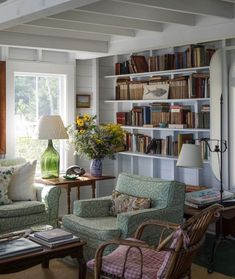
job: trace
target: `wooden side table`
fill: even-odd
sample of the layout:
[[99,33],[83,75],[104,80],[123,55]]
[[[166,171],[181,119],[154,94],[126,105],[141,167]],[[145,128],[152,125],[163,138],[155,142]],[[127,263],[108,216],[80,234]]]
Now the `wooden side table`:
[[77,178],[78,179],[73,180],[69,180],[62,177],[61,177],[54,179],[46,179],[36,178],[35,181],[46,185],[52,185],[66,189],[67,193],[67,211],[69,215],[71,212],[70,208],[71,206],[71,188],[77,187],[77,199],[80,199],[80,187],[87,186],[91,185],[92,193],[92,198],[95,198],[96,186],[96,181],[107,180],[116,178],[113,176],[106,176],[96,177],[92,176],[88,173],[85,173],[85,175]]

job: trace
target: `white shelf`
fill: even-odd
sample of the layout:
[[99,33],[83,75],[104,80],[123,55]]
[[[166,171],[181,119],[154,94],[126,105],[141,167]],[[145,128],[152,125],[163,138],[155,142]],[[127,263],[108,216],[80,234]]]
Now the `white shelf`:
[[209,66],[204,66],[202,67],[196,67],[180,69],[171,70],[159,71],[150,72],[138,73],[129,74],[115,75],[109,75],[104,77],[107,78],[113,78],[128,77],[132,78],[137,77],[150,77],[155,75],[162,76],[168,76],[172,74],[182,74],[195,73],[199,71],[204,71],[209,70]]
[[123,129],[130,129],[147,130],[155,130],[168,131],[166,130],[175,131],[180,131],[185,132],[183,131],[190,132],[210,132],[210,129],[205,129],[187,128],[183,129],[177,128],[166,128],[154,127],[150,127],[134,126],[122,126]]
[[[177,161],[178,159],[178,157],[174,156],[167,155],[153,154],[147,154],[139,152],[123,151],[122,152],[118,152],[119,155],[135,156],[137,157],[152,158],[157,159],[170,160]],[[203,163],[209,163],[209,160],[204,160]]]
[[210,101],[210,98],[190,98],[186,99],[164,99],[146,100],[104,100],[105,103],[131,103],[129,104],[138,103],[184,103],[200,101]]

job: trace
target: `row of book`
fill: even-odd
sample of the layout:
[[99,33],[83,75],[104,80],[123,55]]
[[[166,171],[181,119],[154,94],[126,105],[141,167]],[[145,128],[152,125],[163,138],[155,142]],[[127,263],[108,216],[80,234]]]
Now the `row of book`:
[[170,105],[166,103],[152,103],[151,106],[135,106],[128,112],[116,112],[116,121],[118,124],[130,126],[158,127],[165,128],[199,128],[210,129],[210,105],[203,105],[199,113],[192,112],[190,106],[176,105]]
[[115,63],[115,74],[117,75],[137,73],[159,71],[195,67],[208,66],[210,62],[211,58],[215,51],[215,47],[208,47],[204,45],[190,45],[186,46],[177,48],[174,52],[170,53],[166,53],[161,55],[146,57],[142,55],[132,55],[129,60],[124,61],[120,63]]
[[[144,153],[149,154],[157,154],[165,156],[178,156],[184,143],[194,143],[194,136],[192,133],[188,134],[178,134],[176,140],[174,140],[173,136],[169,135],[164,138],[152,138],[147,135],[137,133],[125,133],[125,146],[127,151]],[[201,153],[203,160],[208,160],[209,154],[208,146],[202,141],[196,143],[201,145]]]
[[206,98],[210,97],[209,74],[205,73],[193,73],[195,74],[185,76],[181,76],[171,79],[164,77],[153,77],[147,80],[137,81],[130,81],[128,77],[127,79],[121,78],[117,79],[116,88],[116,100],[137,100],[148,99],[147,92],[148,94],[148,86],[152,84],[152,89],[156,90],[161,87],[162,84],[169,84],[168,99],[175,99],[198,98]]

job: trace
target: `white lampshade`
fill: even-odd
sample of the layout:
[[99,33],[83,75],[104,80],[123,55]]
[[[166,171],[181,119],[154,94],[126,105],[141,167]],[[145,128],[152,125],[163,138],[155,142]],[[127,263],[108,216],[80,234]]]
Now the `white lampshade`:
[[183,144],[183,145],[180,152],[176,166],[180,167],[191,168],[201,168],[203,167],[203,163],[201,153],[201,147],[200,145],[190,144]]
[[44,115],[39,119],[37,127],[36,126],[34,137],[38,139],[67,139],[68,137],[68,135],[65,128],[62,120],[60,116],[58,115]]

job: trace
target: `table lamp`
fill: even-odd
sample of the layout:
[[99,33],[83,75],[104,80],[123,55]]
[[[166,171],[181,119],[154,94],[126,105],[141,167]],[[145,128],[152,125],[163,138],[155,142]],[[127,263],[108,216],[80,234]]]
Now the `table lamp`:
[[60,156],[57,150],[54,148],[52,140],[55,139],[67,139],[68,137],[67,133],[61,118],[59,115],[43,115],[39,120],[38,124],[35,131],[35,137],[41,140],[48,139],[48,145],[41,157],[40,163],[41,165],[41,172],[42,178],[48,179],[53,178],[59,178],[60,160]]
[[[176,166],[178,167],[191,168],[202,168],[203,166],[203,162],[201,152],[201,147],[200,145],[192,144],[183,144],[177,162]],[[226,140],[221,140],[205,138],[202,138],[198,140],[201,142],[205,142],[210,152],[215,152],[217,155],[219,167],[220,175],[220,202],[222,205],[223,201],[223,178],[222,173],[223,175],[222,168],[223,164],[222,159],[222,155],[227,149],[227,144]],[[214,146],[212,149],[212,145]]]

